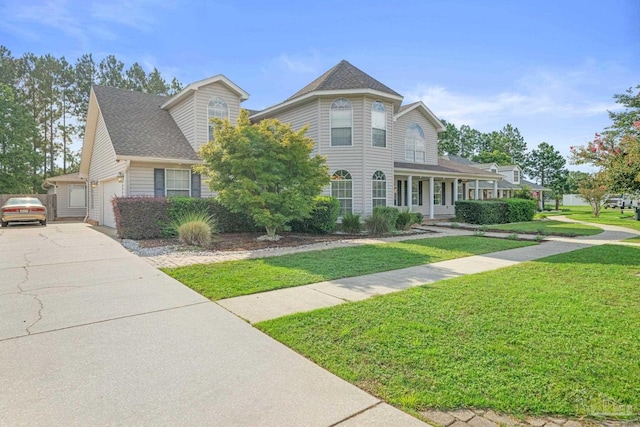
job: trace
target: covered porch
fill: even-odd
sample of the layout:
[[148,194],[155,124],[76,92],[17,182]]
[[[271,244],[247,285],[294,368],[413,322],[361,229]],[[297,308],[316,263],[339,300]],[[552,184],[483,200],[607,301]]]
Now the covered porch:
[[[396,162],[394,178],[394,206],[406,209],[411,212],[421,212],[426,219],[450,218],[455,216],[455,202],[459,200],[492,198],[494,194],[499,194],[498,182],[503,178],[498,174],[463,165],[456,164],[440,158],[438,165],[425,165]],[[491,194],[482,190],[483,185],[491,185]]]

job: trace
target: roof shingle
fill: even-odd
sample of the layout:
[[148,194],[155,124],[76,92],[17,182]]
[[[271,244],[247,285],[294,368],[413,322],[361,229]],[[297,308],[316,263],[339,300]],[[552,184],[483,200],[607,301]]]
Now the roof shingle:
[[199,158],[177,125],[168,111],[161,109],[160,105],[166,101],[168,97],[95,85],[93,89],[97,99],[99,107],[105,121],[116,155],[172,159],[199,160]]
[[321,91],[347,89],[371,89],[397,96],[402,96],[396,92],[351,64],[345,60],[342,61],[300,90],[286,100],[285,102],[299,97],[314,91]]

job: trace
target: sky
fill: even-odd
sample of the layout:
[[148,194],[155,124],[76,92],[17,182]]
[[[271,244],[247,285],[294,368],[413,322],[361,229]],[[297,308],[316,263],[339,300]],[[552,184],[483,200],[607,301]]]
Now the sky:
[[518,128],[531,150],[544,140],[568,157],[570,146],[585,144],[610,123],[607,111],[619,109],[612,96],[640,83],[640,0],[577,1],[573,0],[499,1],[495,0],[317,1],[295,1],[63,0],[0,0],[0,43],[19,56],[26,52],[66,57],[71,62],[86,52],[98,60],[111,53],[128,66],[138,61],[148,72],[156,66],[168,81],[174,76],[185,84],[222,73],[250,94],[243,107],[259,110],[280,102],[344,59],[403,95],[405,103],[421,100],[439,117],[460,126],[466,124],[483,132],[499,130],[508,123]]

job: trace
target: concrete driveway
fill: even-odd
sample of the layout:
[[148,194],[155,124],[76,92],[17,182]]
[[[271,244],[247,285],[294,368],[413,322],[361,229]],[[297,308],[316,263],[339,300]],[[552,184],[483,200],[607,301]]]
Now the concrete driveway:
[[180,425],[281,426],[379,425],[410,426],[424,424],[336,377],[263,334],[230,313],[160,272],[124,249],[115,241],[83,224],[52,224],[47,227],[31,226],[3,228],[0,234],[0,425]]

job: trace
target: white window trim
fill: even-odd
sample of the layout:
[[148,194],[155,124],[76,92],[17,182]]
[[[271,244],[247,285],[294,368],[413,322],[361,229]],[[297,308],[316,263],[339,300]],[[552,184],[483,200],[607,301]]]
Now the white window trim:
[[177,189],[179,188],[169,188],[168,185],[168,175],[167,171],[171,170],[176,171],[184,171],[188,172],[189,176],[188,183],[188,191],[189,193],[187,197],[190,197],[192,193],[191,190],[191,170],[189,169],[167,168],[165,168],[165,172],[164,176],[165,180],[165,197],[169,197],[167,195],[168,191],[172,190],[173,191],[182,191],[186,190],[183,188]]
[[[350,99],[343,97],[337,98],[331,101],[329,108],[330,115],[329,116],[330,120],[329,139],[330,147],[352,147],[354,138],[353,132],[354,128],[353,121],[354,121],[353,117],[354,113],[353,104]],[[351,122],[350,126],[351,130],[351,145],[333,145],[332,135],[332,131],[333,127],[332,122],[333,121],[332,116],[333,104],[340,99],[344,99],[348,101],[351,109]]]
[[214,125],[211,121],[213,118],[210,113],[210,105],[212,101],[217,100],[221,100],[225,103],[226,107],[226,119],[230,121],[230,112],[229,103],[223,98],[219,96],[212,96],[209,100],[207,104],[207,137],[213,134],[212,128]]
[[[68,203],[68,208],[86,208],[87,206],[87,196],[86,185],[84,184],[69,184],[68,187],[67,191],[68,191],[67,195]],[[82,188],[82,192],[84,196],[84,205],[80,206],[71,206],[71,188],[74,187],[80,187]]]
[[[371,145],[372,147],[381,148],[388,148],[387,139],[387,112],[386,107],[382,101],[377,100],[372,103],[371,108]],[[381,103],[384,109],[384,122],[385,128],[383,129],[378,128],[374,128],[373,123],[373,117],[374,111],[373,107],[376,102],[377,102]],[[374,129],[383,130],[385,131],[385,137],[384,146],[382,146],[374,145],[373,135],[373,131]]]
[[[388,190],[387,185],[386,174],[382,171],[375,171],[372,177],[372,189],[371,193],[372,199],[372,208],[374,208],[374,201],[379,200],[383,200],[384,202],[385,203],[381,206],[387,206],[387,194]],[[382,183],[380,182],[384,183],[384,197],[375,197],[374,194],[375,189],[374,188],[374,184],[377,183]],[[380,172],[384,178],[385,179],[375,179],[375,177],[378,172]]]
[[[442,181],[435,181],[434,184],[434,191],[432,197],[432,202],[434,206],[441,206],[442,204],[443,197],[442,190]],[[436,203],[436,195],[438,195],[440,200]]]
[[[513,172],[513,179],[516,184],[520,182],[520,171],[518,169],[514,169]],[[516,173],[517,175],[517,180],[516,177]]]
[[[342,200],[346,200],[350,199],[345,197],[341,198],[333,196],[333,186],[334,182],[340,182],[349,181],[351,184],[351,212],[349,213],[353,214],[354,199],[353,184],[353,176],[348,170],[344,169],[338,169],[331,175],[330,188],[330,193],[331,197],[334,197],[339,200],[344,199]],[[333,177],[337,172],[341,171],[341,170],[347,173],[348,173],[351,178],[349,179],[338,180],[334,180]],[[342,213],[339,218],[343,217]]]
[[[424,136],[424,129],[419,124],[415,123],[410,123],[405,130],[404,145],[405,156],[405,160],[410,162],[415,163],[425,164],[427,158],[426,153],[426,136]],[[422,132],[423,138],[423,151],[418,151],[414,145],[414,150],[410,150],[413,152],[413,158],[408,158],[407,153],[407,133],[411,125],[415,125],[419,127]],[[416,159],[416,152],[424,153],[424,159],[420,161]]]

